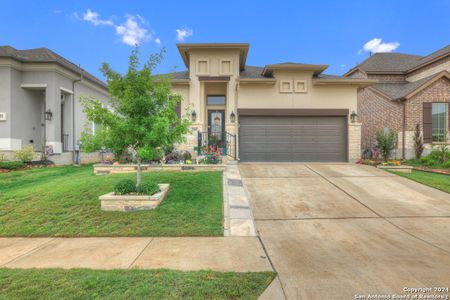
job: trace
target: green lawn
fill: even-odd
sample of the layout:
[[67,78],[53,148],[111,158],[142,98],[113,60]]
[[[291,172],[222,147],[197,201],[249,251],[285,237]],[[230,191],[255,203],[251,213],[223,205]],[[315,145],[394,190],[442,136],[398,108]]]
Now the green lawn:
[[413,169],[412,173],[392,172],[397,175],[408,178],[417,182],[430,186],[448,193],[450,193],[450,175],[444,175],[426,172],[414,170]]
[[134,178],[136,174],[122,174],[102,176],[93,175],[93,166],[71,167],[73,166],[26,170],[0,174],[0,236],[219,236],[223,235],[223,213],[222,176],[221,172],[159,172],[143,173],[143,180],[153,180],[159,183],[171,183],[169,197],[155,210],[130,212],[105,212],[100,210],[99,196],[112,191],[115,183],[123,178]]
[[209,271],[186,272],[167,270],[113,270],[109,271],[101,270],[75,269],[68,270],[56,269],[0,269],[0,299],[256,299],[273,280],[275,273],[270,272],[250,273],[221,273]]

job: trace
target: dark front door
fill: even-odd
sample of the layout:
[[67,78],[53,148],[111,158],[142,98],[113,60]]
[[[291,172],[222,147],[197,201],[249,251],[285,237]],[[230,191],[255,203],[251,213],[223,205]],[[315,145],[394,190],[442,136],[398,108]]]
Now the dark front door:
[[213,146],[217,146],[225,151],[226,147],[225,146],[225,114],[224,110],[208,110],[208,144]]

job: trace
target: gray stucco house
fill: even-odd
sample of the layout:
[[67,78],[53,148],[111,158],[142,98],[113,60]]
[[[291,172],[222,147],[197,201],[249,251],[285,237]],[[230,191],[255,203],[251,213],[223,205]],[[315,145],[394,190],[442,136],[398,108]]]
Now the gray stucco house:
[[47,48],[41,48],[25,50],[18,50],[10,46],[0,46],[0,152],[8,158],[12,158],[14,152],[29,144],[33,145],[36,151],[43,151],[45,146],[48,151],[54,153],[51,159],[55,161],[69,163],[73,161],[73,150],[85,126],[94,126],[88,123],[79,100],[80,96],[92,96],[107,103],[109,98],[107,86],[103,82],[79,67]]

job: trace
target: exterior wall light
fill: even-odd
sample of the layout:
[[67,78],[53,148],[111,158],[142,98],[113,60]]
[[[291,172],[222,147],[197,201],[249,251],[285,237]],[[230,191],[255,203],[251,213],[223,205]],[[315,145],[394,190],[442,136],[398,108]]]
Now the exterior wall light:
[[236,117],[233,111],[232,111],[230,115],[230,119],[231,123],[235,123],[235,119]]
[[192,122],[195,122],[197,117],[197,115],[194,109],[191,114],[191,118]]
[[50,120],[52,119],[52,115],[53,115],[51,110],[49,108],[45,113],[45,120],[51,121]]
[[357,115],[358,114],[354,111],[353,110],[350,116],[352,124],[353,123],[357,122],[356,121]]

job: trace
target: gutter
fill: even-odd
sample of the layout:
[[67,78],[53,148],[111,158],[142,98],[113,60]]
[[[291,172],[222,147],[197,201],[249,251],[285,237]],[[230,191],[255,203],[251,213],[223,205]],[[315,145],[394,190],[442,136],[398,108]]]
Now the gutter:
[[83,73],[80,67],[80,78],[76,80],[72,81],[72,90],[73,92],[72,103],[72,146],[73,161],[75,164],[75,159],[76,155],[75,150],[75,103],[76,99],[75,94],[75,85],[77,82],[81,82],[83,79]]

